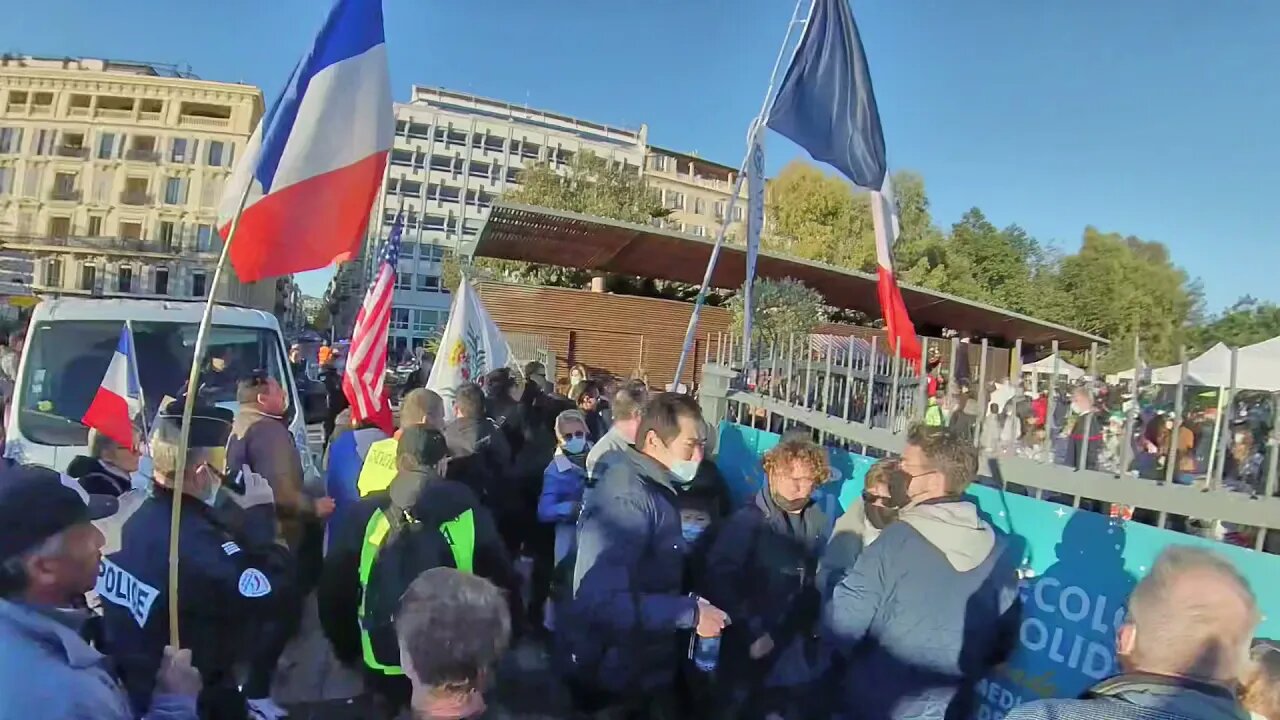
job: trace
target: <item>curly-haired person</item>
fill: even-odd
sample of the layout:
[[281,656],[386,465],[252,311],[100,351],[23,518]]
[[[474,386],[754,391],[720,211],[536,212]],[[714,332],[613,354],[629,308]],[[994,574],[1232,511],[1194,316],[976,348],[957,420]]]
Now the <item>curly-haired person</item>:
[[725,631],[718,670],[724,696],[718,704],[725,718],[763,717],[773,714],[788,718],[822,717],[813,700],[822,696],[814,687],[819,675],[818,628],[820,596],[816,581],[816,566],[828,536],[830,522],[821,507],[810,498],[815,488],[831,476],[826,451],[806,438],[788,438],[767,453],[763,461],[767,483],[749,504],[732,514],[717,535],[708,556],[701,590],[707,599],[730,614],[734,621]]

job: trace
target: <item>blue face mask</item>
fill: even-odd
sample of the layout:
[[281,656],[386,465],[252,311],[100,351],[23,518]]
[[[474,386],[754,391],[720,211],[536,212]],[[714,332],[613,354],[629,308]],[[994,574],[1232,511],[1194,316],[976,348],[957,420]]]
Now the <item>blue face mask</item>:
[[563,449],[566,454],[573,455],[581,454],[587,450],[587,442],[585,438],[579,437],[571,437],[564,441],[563,445]]
[[699,466],[698,462],[691,460],[676,461],[669,469],[671,473],[675,475],[683,484],[691,483],[697,473]]
[[699,522],[687,522],[682,522],[681,529],[682,535],[687,544],[694,544],[706,529],[706,524]]

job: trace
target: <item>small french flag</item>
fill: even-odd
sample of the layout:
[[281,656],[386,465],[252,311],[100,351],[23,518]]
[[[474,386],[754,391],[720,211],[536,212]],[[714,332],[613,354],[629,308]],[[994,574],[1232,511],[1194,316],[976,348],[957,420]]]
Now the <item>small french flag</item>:
[[134,418],[141,410],[141,390],[139,385],[133,339],[130,326],[126,323],[122,329],[116,348],[98,391],[82,419],[84,424],[101,432],[122,447],[135,448]]

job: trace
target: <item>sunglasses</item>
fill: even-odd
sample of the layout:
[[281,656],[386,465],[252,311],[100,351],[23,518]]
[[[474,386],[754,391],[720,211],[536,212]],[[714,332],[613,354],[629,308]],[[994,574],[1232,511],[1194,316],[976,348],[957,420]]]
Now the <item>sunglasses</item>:
[[891,497],[875,494],[870,491],[862,491],[862,498],[865,504],[872,505],[884,505],[891,501]]
[[587,434],[583,431],[574,431],[576,432],[566,433],[563,436],[565,440],[569,439],[578,438],[585,439]]

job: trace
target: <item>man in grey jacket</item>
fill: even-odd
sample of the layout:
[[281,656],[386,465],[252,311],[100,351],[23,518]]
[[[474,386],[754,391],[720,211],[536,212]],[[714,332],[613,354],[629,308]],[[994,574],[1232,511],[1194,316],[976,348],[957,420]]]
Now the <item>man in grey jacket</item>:
[[898,518],[858,555],[851,570],[837,583],[824,614],[825,630],[837,653],[847,661],[845,710],[860,718],[908,720],[966,717],[970,686],[1011,649],[1017,632],[1017,556],[962,494],[976,476],[977,458],[973,444],[947,429],[922,426],[911,432],[899,466],[902,472],[889,476],[890,505],[899,509]]
[[628,448],[636,442],[636,434],[649,395],[647,387],[640,381],[633,380],[625,384],[611,399],[613,424],[609,431],[595,443],[587,457],[586,464],[589,481],[593,481],[603,475],[610,456]]
[[1015,707],[1006,717],[1013,720],[1245,720],[1251,716],[1237,701],[1235,690],[1248,656],[1251,640],[1260,618],[1256,600],[1247,582],[1227,559],[1209,550],[1178,545],[1167,547],[1131,594],[1126,618],[1117,635],[1117,654],[1124,672],[1091,688],[1079,699],[1038,700]]
[[[0,491],[0,638],[0,720],[47,718],[62,720],[125,720],[137,717],[113,669],[113,662],[88,644],[82,635],[90,614],[81,607],[84,594],[95,586],[104,538],[92,523],[115,512],[115,498],[85,496],[71,486],[75,482],[45,468],[30,466],[15,469]],[[200,673],[191,666],[191,652],[166,648],[147,720],[196,719],[196,698],[201,686]]]

